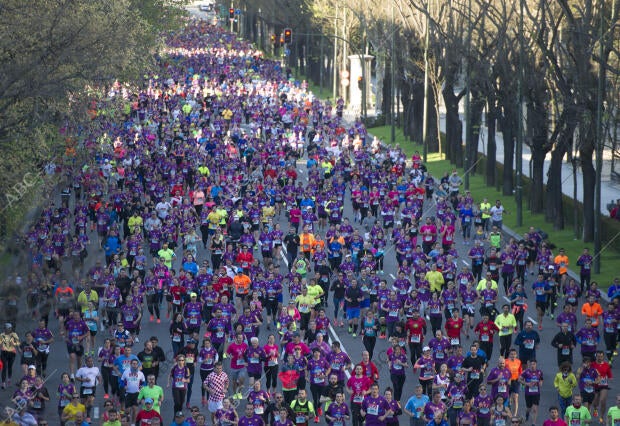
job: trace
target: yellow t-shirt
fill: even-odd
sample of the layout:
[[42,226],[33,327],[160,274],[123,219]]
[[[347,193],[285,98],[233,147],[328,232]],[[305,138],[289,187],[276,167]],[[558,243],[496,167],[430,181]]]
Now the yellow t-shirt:
[[79,306],[80,306],[82,313],[85,312],[88,306],[88,302],[91,301],[94,305],[96,309],[98,306],[98,302],[99,298],[97,292],[93,290],[91,290],[89,295],[87,295],[85,291],[82,291],[79,295],[77,301]]
[[513,333],[514,329],[517,325],[515,316],[510,313],[506,316],[502,313],[496,317],[495,322],[496,325],[499,329],[499,336],[509,335]]
[[308,285],[307,288],[308,296],[313,296],[316,302],[318,303],[318,300],[324,292],[321,286],[319,285]]
[[76,405],[70,404],[66,406],[63,410],[63,415],[65,415],[68,421],[75,421],[78,412],[83,412],[85,418],[86,416],[86,409],[84,405],[80,403]]
[[[486,289],[486,285],[487,281],[484,277],[478,284],[476,288],[476,291],[479,292],[485,289]],[[491,289],[497,291],[498,291],[498,285],[496,281],[495,280],[491,280]]]
[[443,285],[445,281],[443,275],[438,271],[429,271],[425,276],[427,281],[429,282],[430,290],[434,292],[441,291]]
[[311,309],[315,306],[316,302],[314,297],[309,294],[305,295],[307,296],[302,295],[298,295],[295,299],[295,301],[298,305],[298,309],[300,313],[309,313]]
[[490,214],[484,213],[484,212],[489,210],[491,206],[491,204],[489,203],[480,203],[481,216],[483,219],[487,219],[490,218]]
[[273,218],[275,215],[275,208],[271,206],[264,206],[262,209],[262,221],[263,223],[267,223],[269,219],[269,218]]
[[137,226],[141,228],[142,228],[143,224],[143,220],[142,217],[138,216],[137,217],[131,216],[128,220],[128,226],[132,233],[134,232],[134,228]]

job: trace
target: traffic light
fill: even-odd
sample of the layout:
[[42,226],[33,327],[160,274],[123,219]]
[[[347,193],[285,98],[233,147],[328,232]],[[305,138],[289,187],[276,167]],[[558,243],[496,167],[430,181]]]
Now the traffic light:
[[362,90],[363,88],[363,77],[361,76],[359,76],[357,81],[359,90]]
[[229,17],[230,19],[234,19],[235,15],[235,9],[231,7],[230,9],[229,7]]
[[280,38],[280,45],[283,45],[285,43],[285,39],[283,35],[281,35]]
[[270,36],[271,42],[272,44],[276,44],[276,36],[277,35],[273,34]]
[[284,33],[284,39],[285,43],[290,44],[292,41],[292,30],[289,28],[285,28]]

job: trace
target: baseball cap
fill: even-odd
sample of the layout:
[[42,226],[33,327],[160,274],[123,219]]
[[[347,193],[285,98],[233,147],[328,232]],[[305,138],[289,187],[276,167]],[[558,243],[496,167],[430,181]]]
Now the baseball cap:
[[184,415],[182,411],[178,411],[175,413],[175,417],[184,417]]
[[429,351],[431,350],[429,346],[425,346],[424,348],[423,346],[423,351]]
[[28,368],[28,370],[33,369],[37,370],[36,369],[36,366],[34,365],[29,365]]
[[191,292],[193,293],[190,293],[190,297],[193,298],[193,297],[197,297],[197,294],[195,292]]
[[154,402],[152,398],[146,398],[145,400],[145,404],[153,404],[153,402]]

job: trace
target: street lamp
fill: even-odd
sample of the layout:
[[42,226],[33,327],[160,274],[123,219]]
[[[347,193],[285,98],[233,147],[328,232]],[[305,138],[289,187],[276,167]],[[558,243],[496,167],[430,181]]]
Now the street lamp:
[[520,4],[519,31],[519,58],[518,81],[518,130],[516,148],[516,159],[515,163],[516,171],[515,175],[516,177],[515,199],[516,203],[516,223],[517,227],[522,226],[523,220],[522,185],[522,153],[524,138],[523,92],[524,50],[523,36],[524,26],[524,0],[519,0]]

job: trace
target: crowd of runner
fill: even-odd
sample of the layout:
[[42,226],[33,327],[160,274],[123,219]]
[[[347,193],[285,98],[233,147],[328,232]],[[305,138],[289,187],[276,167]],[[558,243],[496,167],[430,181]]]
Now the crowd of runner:
[[[104,99],[92,105],[92,122],[78,139],[91,160],[86,164],[57,166],[68,182],[55,205],[48,206],[26,236],[32,271],[21,285],[28,288],[27,308],[39,324],[31,331],[14,332],[19,325],[9,321],[0,335],[2,400],[9,405],[6,423],[82,425],[101,416],[103,426],[132,425],[260,425],[289,426],[325,422],[330,425],[459,425],[502,426],[507,424],[584,425],[592,421],[616,425],[620,422],[620,406],[606,407],[620,324],[619,281],[604,295],[590,279],[591,256],[586,249],[577,259],[581,280],[568,276],[569,257],[561,248],[556,252],[534,228],[519,241],[502,233],[503,206],[466,192],[456,171],[434,179],[417,154],[409,160],[398,146],[389,147],[369,138],[361,122],[345,123],[342,100],[333,105],[314,98],[304,85],[286,79],[280,64],[220,28],[192,20],[182,33],[168,35],[158,74],[145,76],[144,85],[135,89],[115,83]],[[48,357],[51,349],[67,351],[68,359],[58,389],[47,389]],[[543,380],[552,380],[557,391],[549,413],[538,413]],[[332,330],[362,337],[348,355]],[[541,365],[535,358],[539,350],[557,351],[557,365]],[[384,338],[386,369],[377,368],[375,345]],[[144,322],[163,324],[157,336],[140,334]],[[540,342],[542,326],[558,329],[551,342]],[[173,401],[173,419],[160,416],[163,400]],[[414,395],[402,395],[406,378],[418,380]],[[379,374],[389,374],[392,387],[379,389]],[[194,391],[202,394],[200,407],[190,403]],[[458,253],[454,240],[461,240],[467,249]],[[537,311],[536,324],[524,314]],[[470,266],[457,266],[457,259],[466,260]]]

